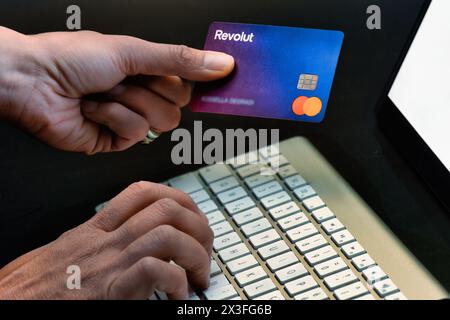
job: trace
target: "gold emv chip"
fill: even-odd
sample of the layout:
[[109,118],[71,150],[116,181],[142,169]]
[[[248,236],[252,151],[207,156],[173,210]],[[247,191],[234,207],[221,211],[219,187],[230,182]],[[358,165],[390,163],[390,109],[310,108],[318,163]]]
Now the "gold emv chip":
[[301,74],[299,78],[298,84],[297,87],[300,90],[307,90],[311,91],[316,90],[319,78],[319,76],[318,75],[308,74]]

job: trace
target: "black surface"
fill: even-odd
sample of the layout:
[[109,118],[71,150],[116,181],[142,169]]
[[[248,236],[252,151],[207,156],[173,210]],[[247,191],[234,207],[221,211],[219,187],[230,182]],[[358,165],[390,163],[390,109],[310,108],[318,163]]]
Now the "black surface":
[[396,148],[411,165],[422,178],[436,196],[442,203],[447,211],[450,211],[450,199],[449,195],[450,185],[450,175],[448,170],[441,161],[403,115],[390,98],[386,98],[380,117],[381,128]]
[[[345,31],[345,41],[325,121],[318,125],[191,113],[185,109],[182,126],[190,128],[194,119],[202,119],[205,127],[232,128],[280,128],[282,137],[301,135],[307,136],[411,250],[449,290],[450,287],[450,217],[421,180],[398,154],[379,129],[375,110],[379,96],[384,89],[421,8],[422,0],[340,0],[244,1],[179,0],[79,1],[11,1],[1,0],[0,5],[0,24],[27,33],[37,33],[45,31],[65,30],[66,6],[74,3],[82,6],[83,28],[109,33],[130,34],[154,41],[182,43],[196,47],[202,47],[209,23],[215,20],[336,29]],[[54,150],[20,131],[5,124],[0,124],[0,211],[0,265],[20,254],[52,240],[65,230],[82,222],[93,214],[93,206],[115,194],[131,182],[142,179],[159,180],[193,168],[175,167],[170,164],[171,136],[167,134],[150,146],[137,146],[123,153],[90,157]],[[369,31],[366,27],[366,7],[371,4],[379,4],[382,9],[382,31]]]

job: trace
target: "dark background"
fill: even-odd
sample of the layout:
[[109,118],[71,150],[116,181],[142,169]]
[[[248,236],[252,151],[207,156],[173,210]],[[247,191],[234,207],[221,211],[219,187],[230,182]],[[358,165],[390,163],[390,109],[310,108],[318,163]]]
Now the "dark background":
[[[0,24],[25,33],[65,30],[67,5],[78,4],[82,10],[82,28],[107,33],[127,34],[158,42],[181,43],[201,49],[210,21],[223,21],[257,23],[342,30],[345,34],[344,45],[325,121],[319,125],[271,120],[200,114],[193,114],[185,109],[181,127],[191,128],[194,120],[204,120],[203,127],[230,128],[280,128],[283,138],[299,135],[307,136],[410,249],[450,291],[450,217],[379,129],[376,113],[378,99],[383,92],[421,8],[423,0],[272,0],[231,0],[223,1],[201,0],[49,1],[0,0]],[[64,231],[81,223],[91,216],[95,205],[110,198],[132,182],[143,179],[157,181],[195,168],[172,166],[170,159],[172,144],[168,133],[150,146],[137,145],[126,152],[89,157],[55,150],[11,126],[0,123],[0,266],[21,254],[53,240]],[[371,4],[378,4],[382,9],[382,30],[370,31],[366,28],[366,8]]]

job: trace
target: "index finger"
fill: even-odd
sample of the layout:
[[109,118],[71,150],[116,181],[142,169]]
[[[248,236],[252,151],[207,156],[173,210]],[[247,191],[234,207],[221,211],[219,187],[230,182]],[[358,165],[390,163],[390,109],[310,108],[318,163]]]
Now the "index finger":
[[114,231],[131,217],[160,199],[167,198],[173,199],[182,206],[200,215],[206,220],[206,217],[188,195],[183,192],[165,185],[142,181],[131,185],[111,200],[108,203],[100,212],[91,219],[91,222],[97,227],[105,231]]

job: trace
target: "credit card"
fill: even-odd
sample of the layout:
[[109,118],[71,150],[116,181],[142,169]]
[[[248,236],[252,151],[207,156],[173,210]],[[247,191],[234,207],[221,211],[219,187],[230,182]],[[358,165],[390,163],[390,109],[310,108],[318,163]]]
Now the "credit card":
[[215,82],[197,83],[191,105],[191,111],[222,114],[302,121],[319,123],[324,119],[344,36],[343,32],[337,31],[277,26],[215,22],[210,25],[204,49],[224,52],[233,56],[236,63],[235,69],[229,77]]

